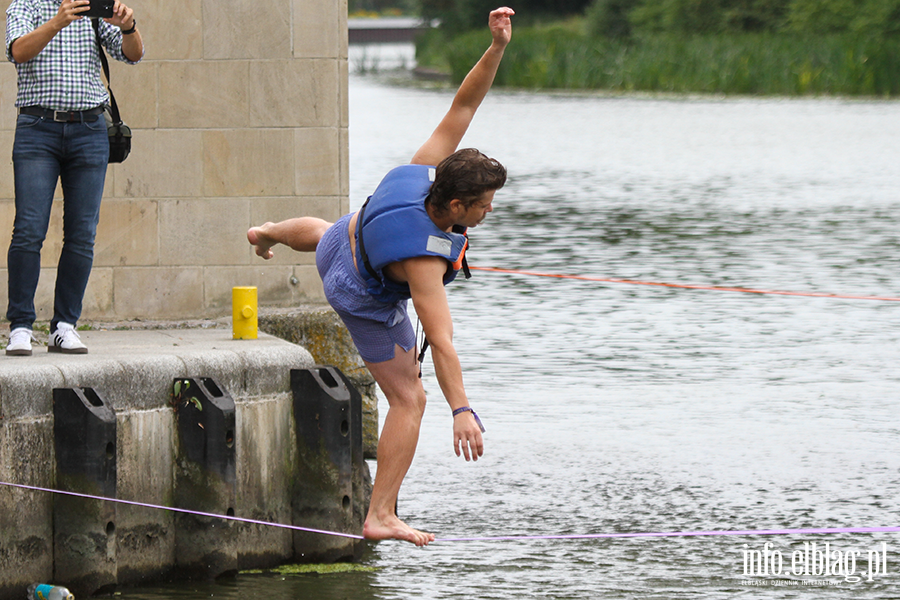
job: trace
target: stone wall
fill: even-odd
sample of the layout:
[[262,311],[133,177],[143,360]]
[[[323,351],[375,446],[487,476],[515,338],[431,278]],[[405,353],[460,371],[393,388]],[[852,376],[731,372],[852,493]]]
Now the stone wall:
[[[313,256],[280,251],[274,260],[264,262],[253,254],[244,234],[250,225],[307,214],[333,220],[348,210],[347,0],[131,0],[147,51],[143,62],[134,67],[111,60],[112,86],[125,121],[134,131],[132,155],[123,163],[109,167],[96,244],[94,268],[85,299],[83,319],[178,318],[212,317],[230,314],[232,286],[258,286],[260,304],[286,306],[301,301],[322,299]],[[15,214],[11,153],[15,124],[16,72],[11,62],[0,69],[0,298],[6,299],[6,255]],[[61,246],[62,201],[59,189],[42,255],[41,279],[36,297],[38,320],[50,320],[56,264]],[[0,0],[3,15],[11,0]]]

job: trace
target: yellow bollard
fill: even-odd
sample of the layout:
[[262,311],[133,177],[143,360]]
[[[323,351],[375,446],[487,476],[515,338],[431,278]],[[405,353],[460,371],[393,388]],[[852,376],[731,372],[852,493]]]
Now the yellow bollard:
[[233,287],[232,293],[233,309],[233,339],[257,339],[258,335],[257,294],[257,287]]

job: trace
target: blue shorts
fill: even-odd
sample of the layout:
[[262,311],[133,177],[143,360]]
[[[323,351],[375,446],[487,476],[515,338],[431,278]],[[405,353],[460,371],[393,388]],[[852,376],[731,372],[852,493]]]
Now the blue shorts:
[[366,284],[355,267],[350,247],[348,231],[351,214],[340,219],[325,232],[316,249],[316,263],[319,274],[323,282],[326,298],[347,327],[360,355],[365,361],[375,363],[390,360],[395,356],[395,345],[399,345],[406,352],[414,347],[416,339],[408,314],[406,299],[391,305],[377,301],[368,293]]

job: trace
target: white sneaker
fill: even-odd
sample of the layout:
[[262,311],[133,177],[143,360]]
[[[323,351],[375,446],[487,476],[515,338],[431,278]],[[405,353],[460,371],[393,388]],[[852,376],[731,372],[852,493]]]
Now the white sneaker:
[[87,347],[81,342],[80,338],[73,325],[66,323],[58,322],[56,331],[50,334],[48,346],[48,352],[55,352],[71,354],[84,354],[88,353]]
[[6,355],[11,356],[32,356],[32,342],[36,342],[31,329],[21,327],[15,329],[10,332],[9,341],[6,350]]

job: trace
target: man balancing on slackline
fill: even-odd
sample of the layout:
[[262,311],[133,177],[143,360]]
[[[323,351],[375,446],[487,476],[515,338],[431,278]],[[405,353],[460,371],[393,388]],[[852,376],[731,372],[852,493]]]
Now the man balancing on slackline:
[[473,149],[456,150],[475,113],[490,88],[511,35],[511,9],[503,7],[489,13],[492,44],[462,82],[445,117],[407,165],[391,169],[360,211],[344,216],[334,224],[309,216],[251,228],[246,237],[264,260],[273,257],[271,247],[282,243],[297,251],[315,251],[317,265],[328,301],[345,323],[363,360],[390,403],[377,450],[377,473],[362,535],[371,540],[401,539],[423,546],[436,539],[431,533],[416,530],[400,520],[394,511],[400,487],[414,457],[426,400],[419,373],[415,335],[407,311],[407,300],[411,298],[432,351],[436,377],[453,413],[453,444],[456,454],[475,461],[483,454],[482,427],[466,397],[460,363],[452,342],[452,322],[444,285],[454,279],[463,262],[466,245],[465,229],[480,224],[491,210],[494,193],[506,182],[506,170],[500,163]]

